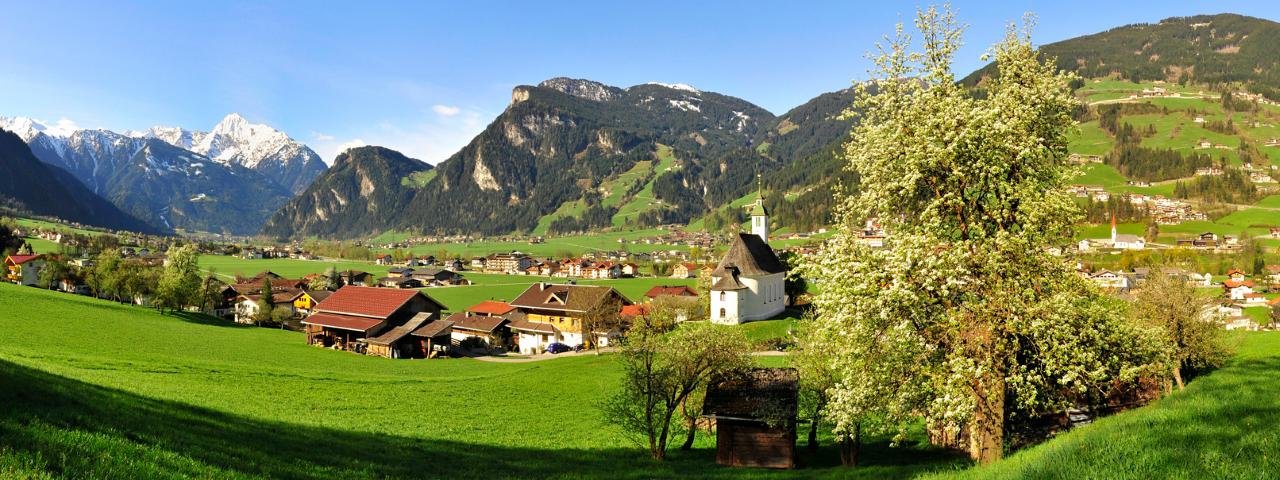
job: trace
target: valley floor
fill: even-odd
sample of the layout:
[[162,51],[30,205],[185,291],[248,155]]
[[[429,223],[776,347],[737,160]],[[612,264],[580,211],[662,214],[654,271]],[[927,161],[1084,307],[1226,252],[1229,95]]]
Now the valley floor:
[[[866,448],[863,468],[841,469],[833,448],[802,454],[803,469],[787,472],[720,468],[714,464],[714,440],[702,435],[691,452],[674,452],[668,463],[654,463],[594,407],[616,385],[617,368],[610,355],[586,355],[529,363],[493,363],[467,359],[406,361],[361,356],[307,347],[298,333],[233,325],[187,314],[163,315],[144,308],[4,284],[0,286],[0,440],[0,478],[150,478],[155,477],[268,478],[656,478],[680,476],[706,478],[840,477],[845,478],[906,478],[924,475],[980,477],[1136,478],[1274,477],[1280,470],[1276,455],[1280,420],[1280,333],[1242,335],[1241,354],[1230,366],[1192,382],[1187,390],[1153,405],[1099,421],[989,467],[973,469],[959,456],[910,441],[897,449],[878,439]],[[763,357],[761,363],[782,364],[786,357]]]

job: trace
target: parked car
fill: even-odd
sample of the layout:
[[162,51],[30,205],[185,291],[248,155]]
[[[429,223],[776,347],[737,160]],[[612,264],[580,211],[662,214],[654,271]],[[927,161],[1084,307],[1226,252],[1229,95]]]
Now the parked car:
[[571,350],[571,347],[562,343],[557,342],[549,344],[546,348],[546,353],[557,354],[567,352]]

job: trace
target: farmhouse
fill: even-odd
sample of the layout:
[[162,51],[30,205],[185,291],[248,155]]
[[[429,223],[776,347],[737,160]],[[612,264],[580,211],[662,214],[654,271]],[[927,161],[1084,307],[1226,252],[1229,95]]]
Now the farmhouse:
[[1088,279],[1103,288],[1126,290],[1132,286],[1132,279],[1128,276],[1118,272],[1114,272],[1104,269],[1095,273],[1088,275]]
[[16,284],[28,286],[35,285],[38,281],[38,276],[45,263],[43,256],[39,254],[31,254],[27,255],[11,255],[5,258],[5,280]]
[[[515,320],[509,325],[512,330],[519,332],[518,341],[519,350],[524,353],[537,353],[545,349],[548,344],[557,342],[572,345],[589,345],[590,339],[584,335],[583,318],[591,312],[601,312],[604,307],[615,316],[622,306],[633,303],[611,287],[571,285],[555,285],[541,282],[532,285],[510,303],[523,317]],[[605,336],[613,332],[598,332],[593,332],[601,337],[600,346],[605,346],[609,343]],[[614,303],[614,307],[607,306]]]
[[712,380],[708,385],[702,414],[715,421],[717,450],[716,461],[722,465],[789,469],[795,467],[796,415],[798,402],[799,378],[797,371],[791,368],[755,368],[744,373],[730,374]]
[[710,318],[713,323],[734,324],[770,318],[782,312],[786,303],[784,284],[787,269],[767,242],[768,232],[767,213],[760,198],[752,211],[752,233],[739,233],[719,264],[712,274]]
[[[419,290],[386,289],[354,286],[344,286],[316,305],[314,313],[304,321],[308,344],[362,352],[366,344],[362,341],[406,325],[417,318],[414,329],[399,330],[400,336],[379,337],[377,345],[369,344],[368,353],[396,358],[427,356],[437,344],[437,339],[450,333],[442,324],[426,330],[433,320],[438,320],[445,307]],[[416,316],[425,312],[426,318]]]
[[452,314],[446,320],[452,324],[451,341],[456,344],[471,338],[476,338],[488,345],[494,347],[510,347],[511,329],[507,326],[511,323],[509,319],[499,316],[475,313],[465,311]]
[[412,278],[419,280],[424,285],[429,286],[452,285],[466,285],[470,283],[460,274],[449,270],[438,268],[426,268],[415,270],[411,274]]

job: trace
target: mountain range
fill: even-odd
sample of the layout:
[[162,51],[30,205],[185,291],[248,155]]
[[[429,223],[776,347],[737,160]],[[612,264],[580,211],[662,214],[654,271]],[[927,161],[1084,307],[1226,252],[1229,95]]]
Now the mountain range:
[[254,234],[272,213],[325,170],[325,166],[310,148],[269,127],[250,123],[237,114],[230,114],[208,132],[169,127],[155,127],[145,132],[128,131],[121,133],[103,129],[60,130],[28,118],[0,118],[0,128],[14,132],[28,144],[34,156],[47,164],[66,171],[91,191],[131,215],[158,229],[240,234]]
[[[648,83],[622,88],[590,80],[559,77],[513,88],[509,105],[461,150],[434,167],[381,147],[360,148],[345,152],[327,170],[313,151],[280,132],[231,114],[208,132],[171,127],[120,133],[103,130],[62,131],[24,119],[0,119],[0,127],[17,132],[41,161],[62,168],[123,211],[161,228],[237,233],[260,232],[276,238],[356,238],[391,230],[425,233],[562,233],[606,227],[639,227],[676,223],[712,231],[741,222],[741,205],[762,187],[777,226],[808,231],[829,223],[832,186],[838,183],[856,185],[857,178],[838,161],[838,149],[848,138],[851,122],[841,114],[854,102],[854,89],[825,93],[779,116],[747,101],[681,84]],[[1280,99],[1280,67],[1272,52],[1280,43],[1280,23],[1237,15],[1168,18],[1157,23],[1130,25],[1042,46],[1043,54],[1056,58],[1059,67],[1088,77],[1230,85]],[[977,88],[996,71],[989,64],[961,81]]]

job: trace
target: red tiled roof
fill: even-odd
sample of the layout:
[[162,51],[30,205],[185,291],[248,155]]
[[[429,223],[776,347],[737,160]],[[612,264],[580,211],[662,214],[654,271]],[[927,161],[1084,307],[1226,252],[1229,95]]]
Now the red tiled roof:
[[503,315],[515,309],[509,304],[510,303],[492,300],[485,300],[466,309],[470,312],[491,315]]
[[649,304],[636,304],[634,305],[626,305],[621,308],[620,315],[624,317],[632,317],[641,316],[647,314],[649,309]]
[[663,286],[654,286],[645,293],[645,296],[649,298],[655,298],[662,295],[683,296],[691,296],[696,297],[697,293],[689,287],[685,286]]
[[316,306],[317,311],[379,318],[384,319],[392,315],[421,292],[410,289],[396,289],[365,287],[347,285],[338,290]]
[[30,255],[12,255],[8,257],[8,261],[15,265],[20,265],[28,262],[33,260],[41,258],[42,254],[34,254]]
[[1223,286],[1229,289],[1234,288],[1241,286],[1245,286],[1252,287],[1255,285],[1253,281],[1249,280],[1240,281],[1228,280],[1223,281]]
[[372,328],[382,323],[384,320],[371,318],[327,313],[316,313],[304,319],[302,323],[309,324],[320,325],[333,328],[363,332],[367,332]]

